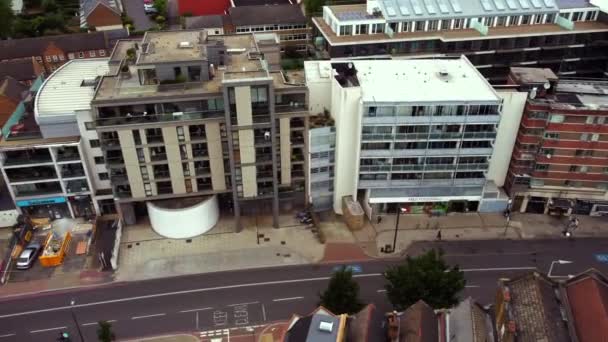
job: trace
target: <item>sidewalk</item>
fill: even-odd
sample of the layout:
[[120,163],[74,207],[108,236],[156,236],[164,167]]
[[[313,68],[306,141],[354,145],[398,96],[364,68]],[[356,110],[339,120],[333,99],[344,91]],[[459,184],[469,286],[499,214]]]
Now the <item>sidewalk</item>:
[[[511,220],[508,224],[502,214],[488,213],[476,213],[464,214],[460,213],[437,217],[430,217],[426,215],[406,214],[400,216],[397,238],[397,251],[404,251],[413,241],[423,241],[436,240],[441,230],[441,240],[477,240],[500,239],[532,239],[563,238],[562,231],[567,218],[558,218],[547,215],[527,214],[514,213]],[[396,218],[395,214],[383,217],[380,223],[367,222],[366,226],[361,230],[353,233],[359,244],[368,255],[378,257],[390,257],[396,255],[392,253],[386,255],[382,250],[393,245]],[[579,227],[574,233],[574,237],[608,237],[608,220],[604,218],[584,216],[578,216],[580,223]]]

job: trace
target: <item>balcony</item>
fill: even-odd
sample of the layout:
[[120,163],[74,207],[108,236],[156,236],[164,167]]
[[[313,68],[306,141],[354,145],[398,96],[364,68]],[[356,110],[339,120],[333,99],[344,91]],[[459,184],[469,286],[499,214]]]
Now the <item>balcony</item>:
[[125,175],[120,174],[110,175],[110,181],[114,184],[128,183],[128,177]]
[[82,166],[82,164],[67,164],[61,166],[61,177],[64,178],[72,178],[83,177],[85,176],[85,172]]
[[90,191],[87,183],[86,180],[71,180],[65,182],[66,192],[69,193],[77,193]]
[[131,116],[127,116],[99,118],[95,122],[98,127],[103,127],[121,125],[126,125],[165,122],[184,121],[188,121],[210,119],[220,118],[224,117],[224,110],[215,110],[211,111],[187,112],[186,113],[178,112],[170,114],[151,114],[137,113]]
[[464,139],[495,139],[497,134],[496,132],[466,132],[462,135]]
[[459,164],[457,165],[457,169],[458,171],[477,170],[487,170],[489,166],[489,163],[472,163],[470,164]]
[[159,195],[164,194],[171,194],[173,193],[172,189],[171,182],[158,182],[157,185],[157,192]]
[[105,160],[108,165],[120,165],[124,164],[124,158],[120,157],[106,157]]
[[195,172],[196,176],[206,176],[210,174],[211,174],[211,169],[208,167],[195,167]]
[[132,196],[131,190],[129,185],[119,185],[115,187],[113,191],[114,195],[115,196],[119,198],[131,198]]
[[78,161],[80,160],[80,156],[77,147],[69,146],[68,147],[58,148],[56,158],[57,162]]
[[147,135],[146,138],[148,144],[159,143],[164,143],[164,140],[162,135]]
[[165,153],[151,153],[150,159],[153,161],[166,161],[167,159],[167,154]]
[[51,163],[52,161],[51,155],[47,149],[42,150],[38,150],[32,149],[34,150],[8,151],[4,153],[5,157],[4,162],[4,166],[10,166],[25,165],[36,164]]
[[24,182],[31,182],[45,180],[53,180],[57,179],[57,176],[54,167],[50,166],[40,166],[36,167],[32,167],[13,169],[7,169],[5,170],[9,183]]
[[[104,138],[99,140],[102,147],[103,148],[109,149],[116,148],[120,148],[120,143],[119,139],[115,138]],[[137,144],[138,145],[142,143]]]
[[63,192],[59,182],[55,181],[55,182],[41,183],[18,185],[14,185],[13,188],[16,197],[21,197],[36,196],[52,194],[62,194]]
[[304,112],[308,111],[308,107],[305,103],[301,103],[294,102],[290,103],[279,103],[275,104],[275,113],[278,114],[289,113],[300,112]]

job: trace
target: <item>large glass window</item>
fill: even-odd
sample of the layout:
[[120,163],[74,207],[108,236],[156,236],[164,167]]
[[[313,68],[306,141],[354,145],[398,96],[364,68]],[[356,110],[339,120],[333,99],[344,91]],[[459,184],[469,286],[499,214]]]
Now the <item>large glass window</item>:
[[341,25],[340,28],[339,35],[352,35],[352,25]]

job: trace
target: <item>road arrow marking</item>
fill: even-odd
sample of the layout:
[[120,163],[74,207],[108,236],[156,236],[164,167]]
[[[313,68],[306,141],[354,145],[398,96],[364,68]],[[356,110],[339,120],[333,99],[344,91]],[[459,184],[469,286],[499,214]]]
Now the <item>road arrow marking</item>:
[[290,301],[295,300],[299,300],[305,298],[300,296],[301,297],[293,297],[285,298],[273,299],[273,302]]

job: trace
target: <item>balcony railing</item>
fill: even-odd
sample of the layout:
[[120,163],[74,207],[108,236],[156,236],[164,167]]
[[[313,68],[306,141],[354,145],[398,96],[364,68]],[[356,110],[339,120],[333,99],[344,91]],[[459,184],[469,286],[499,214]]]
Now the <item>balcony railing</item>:
[[163,143],[164,141],[163,136],[161,135],[147,135],[146,138],[147,142],[150,143]]
[[196,176],[205,175],[207,175],[211,173],[211,169],[209,168],[202,167],[200,168],[196,168],[195,170]]
[[124,164],[124,159],[121,157],[106,157],[105,160],[107,164],[112,165],[117,165]]
[[130,116],[126,116],[106,118],[98,118],[95,122],[98,127],[130,124],[154,123],[157,122],[185,121],[211,119],[214,118],[220,118],[224,116],[224,109],[220,110],[191,112],[178,112],[170,114],[149,114],[145,115],[142,113]]
[[279,114],[282,113],[286,113],[297,112],[306,111],[308,110],[308,106],[306,104],[302,103],[293,103],[285,104],[281,103],[279,104],[275,104],[275,113]]
[[32,189],[22,190],[14,189],[15,196],[18,197],[24,197],[35,196],[53,194],[59,194],[64,193],[59,185],[55,186],[57,187],[52,187],[37,189]]
[[80,169],[75,169],[77,170],[62,170],[61,176],[63,177],[61,178],[69,178],[84,177],[85,175],[85,174],[84,170]]
[[170,172],[168,171],[155,171],[153,174],[155,179],[166,178],[170,178]]
[[163,161],[167,160],[167,154],[165,153],[156,153],[151,155],[150,157],[152,161]]
[[128,177],[125,175],[114,175],[110,176],[111,183],[123,183],[128,182]]
[[172,188],[171,186],[161,186],[157,187],[157,193],[160,194],[171,194],[173,193]]
[[42,155],[30,156],[22,156],[16,157],[11,155],[6,158],[3,165],[8,166],[23,165],[43,163],[51,163],[52,161],[50,155],[46,156]]

